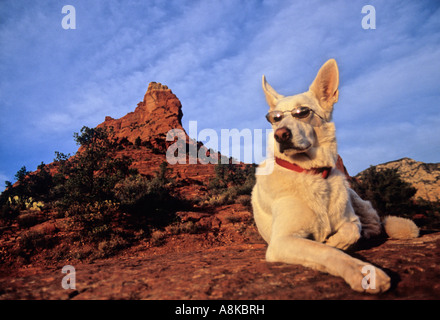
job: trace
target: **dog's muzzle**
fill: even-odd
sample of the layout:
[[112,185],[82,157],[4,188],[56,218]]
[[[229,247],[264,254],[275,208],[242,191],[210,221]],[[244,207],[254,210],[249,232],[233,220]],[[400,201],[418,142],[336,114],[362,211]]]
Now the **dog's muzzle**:
[[292,133],[290,129],[286,127],[281,127],[276,130],[274,134],[274,137],[276,141],[279,145],[279,149],[282,154],[285,150],[294,150],[297,152],[304,152],[309,149],[311,145],[306,146],[308,147],[303,147],[295,146],[295,145],[292,141]]

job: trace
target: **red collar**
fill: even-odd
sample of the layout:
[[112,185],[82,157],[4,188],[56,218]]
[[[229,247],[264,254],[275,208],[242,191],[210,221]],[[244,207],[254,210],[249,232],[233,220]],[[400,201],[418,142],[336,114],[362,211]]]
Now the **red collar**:
[[327,179],[331,172],[332,168],[330,167],[323,167],[319,168],[305,169],[301,167],[298,165],[294,164],[282,159],[276,157],[275,160],[277,164],[287,169],[297,172],[301,173],[302,172],[314,174],[322,174],[323,179]]

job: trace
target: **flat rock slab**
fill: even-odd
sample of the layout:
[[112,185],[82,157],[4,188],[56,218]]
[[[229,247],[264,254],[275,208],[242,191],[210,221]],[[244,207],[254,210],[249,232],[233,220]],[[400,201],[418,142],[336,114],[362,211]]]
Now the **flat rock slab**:
[[392,287],[388,292],[378,295],[353,292],[342,279],[300,266],[281,263],[268,263],[264,260],[266,244],[243,244],[235,246],[226,246],[186,252],[174,252],[157,255],[148,255],[140,250],[134,255],[124,255],[94,262],[75,265],[76,277],[75,289],[62,289],[62,278],[67,275],[61,272],[61,268],[40,268],[0,275],[0,300],[19,299],[157,299],[203,299],[257,299],[261,300],[278,299],[440,299],[440,233],[431,233],[412,240],[389,240],[369,248],[359,249],[351,254],[385,270],[392,277]]

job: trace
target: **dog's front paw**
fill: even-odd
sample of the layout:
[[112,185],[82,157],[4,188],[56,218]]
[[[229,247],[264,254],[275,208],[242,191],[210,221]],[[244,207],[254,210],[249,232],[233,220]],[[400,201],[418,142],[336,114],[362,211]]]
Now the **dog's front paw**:
[[326,240],[325,244],[342,250],[346,249],[359,240],[360,236],[360,231],[358,226],[354,223],[344,223],[338,231]]
[[344,278],[353,290],[360,292],[365,292],[369,293],[374,294],[387,291],[390,287],[391,283],[390,278],[385,272],[378,268],[356,259],[349,269],[345,274]]

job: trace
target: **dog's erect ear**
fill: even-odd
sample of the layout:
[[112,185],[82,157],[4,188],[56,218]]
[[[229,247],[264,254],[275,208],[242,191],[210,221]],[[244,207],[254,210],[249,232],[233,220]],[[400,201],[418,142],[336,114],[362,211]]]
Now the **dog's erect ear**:
[[263,74],[262,80],[262,84],[263,90],[265,94],[266,100],[270,108],[270,109],[274,109],[277,103],[280,99],[284,97],[284,96],[279,94],[268,84],[264,75]]
[[330,59],[322,66],[317,75],[315,79],[309,88],[310,91],[313,92],[320,102],[322,107],[327,111],[331,111],[334,105],[338,100],[339,90],[338,92],[339,80],[339,73],[337,64],[334,59]]

